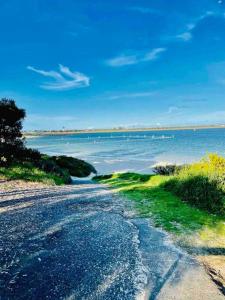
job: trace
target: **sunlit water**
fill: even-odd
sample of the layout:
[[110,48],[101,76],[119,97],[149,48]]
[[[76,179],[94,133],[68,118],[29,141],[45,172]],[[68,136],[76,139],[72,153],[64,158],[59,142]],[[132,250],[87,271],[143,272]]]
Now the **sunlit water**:
[[202,130],[155,131],[116,133],[92,133],[68,135],[44,136],[27,139],[28,146],[34,148],[39,149],[42,153],[46,153],[52,155],[66,155],[75,157],[86,160],[94,165],[100,174],[115,172],[122,172],[126,171],[146,173],[151,173],[151,168],[155,163],[164,162],[181,164],[195,161],[210,152],[215,152],[225,156],[225,129],[206,129]]

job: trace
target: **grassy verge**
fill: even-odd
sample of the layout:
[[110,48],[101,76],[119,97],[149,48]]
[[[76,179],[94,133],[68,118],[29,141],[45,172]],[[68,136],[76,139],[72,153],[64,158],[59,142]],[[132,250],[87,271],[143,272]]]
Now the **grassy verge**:
[[185,232],[192,232],[196,230],[201,230],[206,227],[217,234],[225,235],[224,216],[217,216],[191,206],[183,202],[176,196],[165,190],[162,186],[165,182],[171,179],[171,176],[151,175],[145,175],[130,173],[123,174],[115,174],[106,179],[102,177],[97,178],[98,181],[109,184],[125,195],[130,199],[135,201],[137,209],[142,216],[151,216],[153,219],[156,226],[159,226],[170,232],[178,234]]
[[37,182],[41,182],[45,184],[56,185],[61,185],[65,183],[65,179],[53,173],[46,172],[36,167],[29,163],[25,163],[23,164],[17,164],[7,167],[0,167],[0,178],[4,179],[13,180],[21,180]]
[[156,227],[160,227],[170,233],[176,243],[183,247],[190,253],[194,254],[206,264],[221,274],[222,282],[225,278],[225,215],[216,215],[192,206],[184,202],[177,196],[170,192],[165,190],[165,183],[171,180],[174,176],[148,175],[143,175],[132,173],[126,173],[124,174],[115,174],[107,176],[97,177],[97,181],[111,185],[117,191],[123,194],[126,198],[134,201],[137,210],[142,217],[151,217]]

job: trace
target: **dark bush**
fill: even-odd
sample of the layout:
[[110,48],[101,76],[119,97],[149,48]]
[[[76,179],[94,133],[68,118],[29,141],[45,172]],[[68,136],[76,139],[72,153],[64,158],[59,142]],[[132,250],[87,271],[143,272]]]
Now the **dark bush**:
[[50,158],[60,167],[67,170],[71,176],[80,177],[80,178],[89,176],[92,173],[97,174],[97,172],[95,168],[90,164],[82,160],[71,157],[63,156],[54,156]]
[[24,148],[19,151],[18,150],[17,159],[18,161],[27,162],[36,162],[40,160],[42,155],[41,154],[38,150],[33,149],[29,148]]
[[175,174],[175,172],[181,167],[176,166],[178,165],[171,164],[167,164],[169,165],[158,165],[154,166],[152,170],[155,174],[160,175],[171,175]]
[[93,180],[97,180],[95,181],[102,180],[106,180],[111,179],[113,175],[111,174],[107,174],[105,175],[101,175],[93,177]]
[[152,175],[146,174],[142,174],[127,172],[125,173],[118,173],[117,175],[119,179],[133,181],[145,182],[149,180]]

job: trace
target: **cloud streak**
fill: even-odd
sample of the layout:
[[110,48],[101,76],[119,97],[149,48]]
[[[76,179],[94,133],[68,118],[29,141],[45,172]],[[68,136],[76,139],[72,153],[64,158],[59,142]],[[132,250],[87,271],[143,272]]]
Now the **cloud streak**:
[[191,40],[192,38],[192,33],[188,31],[187,32],[183,32],[183,33],[177,35],[176,38],[185,42],[187,42]]
[[128,56],[124,55],[120,55],[120,56],[110,59],[106,61],[106,64],[113,67],[117,67],[131,65],[136,64],[138,63],[136,55],[132,55]]
[[175,36],[175,38],[181,41],[187,42],[191,40],[193,38],[192,31],[196,28],[199,23],[200,22],[206,18],[210,16],[214,15],[216,14],[210,11],[207,11],[207,12],[201,15],[190,23],[186,25],[186,30],[183,32]]
[[135,53],[137,54],[129,55],[122,55],[106,60],[106,64],[112,67],[119,67],[131,65],[134,65],[142,62],[153,61],[159,58],[160,54],[161,54],[167,50],[166,48],[155,48],[150,51],[143,54]]
[[32,66],[27,66],[27,69],[32,71],[45,77],[47,77],[55,80],[50,82],[46,82],[40,85],[40,87],[47,90],[51,90],[60,91],[69,90],[77,88],[88,87],[90,84],[90,78],[84,74],[79,72],[73,72],[67,67],[60,64],[59,65],[59,71],[48,71],[42,70],[35,68]]
[[156,94],[156,92],[138,92],[136,93],[123,93],[116,95],[111,96],[110,99],[113,100],[124,98],[135,98],[150,97]]

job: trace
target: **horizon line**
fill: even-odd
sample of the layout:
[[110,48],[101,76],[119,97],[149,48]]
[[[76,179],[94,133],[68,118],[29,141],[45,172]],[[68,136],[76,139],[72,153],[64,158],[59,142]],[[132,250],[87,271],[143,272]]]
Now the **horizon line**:
[[40,133],[38,134],[45,133],[43,134],[53,133],[57,134],[58,133],[62,134],[81,133],[85,133],[106,132],[123,132],[130,131],[128,132],[137,131],[152,131],[175,130],[202,129],[211,129],[215,128],[216,129],[225,128],[225,124],[213,124],[209,125],[198,125],[168,126],[147,127],[135,127],[137,128],[120,127],[120,126],[112,128],[103,128],[83,129],[54,129],[44,130],[46,129],[38,130],[40,129],[34,130],[23,130],[23,134]]

